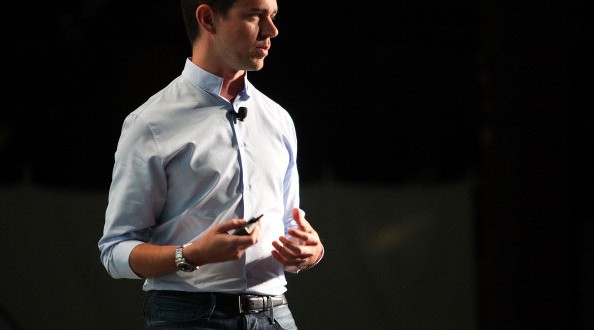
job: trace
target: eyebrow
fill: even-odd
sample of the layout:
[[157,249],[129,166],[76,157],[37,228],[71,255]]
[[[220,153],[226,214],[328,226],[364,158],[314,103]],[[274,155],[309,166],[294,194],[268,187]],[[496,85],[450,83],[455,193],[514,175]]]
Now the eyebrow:
[[268,9],[264,8],[255,7],[251,9],[250,12],[255,13],[264,14],[277,15],[278,13],[278,9],[273,10],[275,11],[270,12]]

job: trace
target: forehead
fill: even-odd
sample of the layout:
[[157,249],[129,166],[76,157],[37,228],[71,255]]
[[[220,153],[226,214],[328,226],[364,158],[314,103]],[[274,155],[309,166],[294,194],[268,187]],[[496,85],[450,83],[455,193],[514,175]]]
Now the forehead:
[[232,8],[240,9],[245,10],[256,10],[270,12],[270,13],[279,11],[276,0],[237,0],[234,4]]

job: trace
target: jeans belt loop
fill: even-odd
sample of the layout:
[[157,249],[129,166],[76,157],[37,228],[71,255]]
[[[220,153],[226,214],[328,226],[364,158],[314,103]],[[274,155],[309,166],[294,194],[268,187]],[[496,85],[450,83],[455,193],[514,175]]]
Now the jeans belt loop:
[[242,301],[242,296],[240,295],[237,296],[238,300],[238,309],[240,314],[244,314],[246,312],[243,310]]

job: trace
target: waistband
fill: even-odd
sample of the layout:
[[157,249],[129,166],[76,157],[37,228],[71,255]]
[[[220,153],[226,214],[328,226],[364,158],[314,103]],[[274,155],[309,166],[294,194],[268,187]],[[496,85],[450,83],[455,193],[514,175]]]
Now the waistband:
[[274,296],[243,294],[234,294],[210,292],[192,292],[164,290],[153,290],[146,293],[148,294],[162,297],[171,296],[182,297],[198,304],[205,304],[214,305],[216,310],[232,315],[258,313],[271,310],[272,308],[289,304],[284,294]]

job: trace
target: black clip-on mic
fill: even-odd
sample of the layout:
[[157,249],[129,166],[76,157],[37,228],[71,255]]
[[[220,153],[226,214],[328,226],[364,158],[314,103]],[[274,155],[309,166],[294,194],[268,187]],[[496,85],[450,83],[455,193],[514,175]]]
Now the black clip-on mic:
[[247,110],[249,110],[245,107],[240,107],[235,115],[240,121],[243,121],[247,116]]

